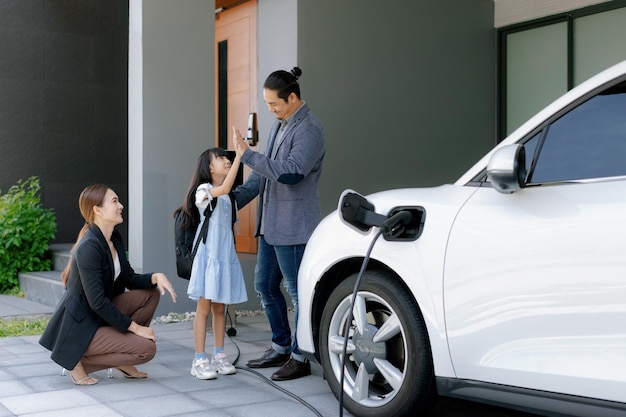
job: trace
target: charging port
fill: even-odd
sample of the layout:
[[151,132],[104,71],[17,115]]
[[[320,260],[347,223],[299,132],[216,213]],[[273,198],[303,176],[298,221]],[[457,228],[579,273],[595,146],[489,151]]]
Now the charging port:
[[417,240],[423,231],[426,213],[424,208],[420,206],[406,206],[404,207],[396,207],[392,209],[387,217],[391,217],[398,212],[405,211],[411,213],[411,219],[406,224],[403,232],[394,237],[384,236],[385,240],[392,241],[413,241]]

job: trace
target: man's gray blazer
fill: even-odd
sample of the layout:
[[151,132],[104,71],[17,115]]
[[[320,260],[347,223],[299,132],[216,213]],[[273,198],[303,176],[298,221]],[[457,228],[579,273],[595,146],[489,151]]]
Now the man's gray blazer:
[[279,144],[274,160],[270,157],[276,133],[280,127],[280,122],[276,121],[272,127],[265,155],[248,149],[242,156],[242,162],[251,168],[252,172],[245,183],[235,189],[234,194],[239,208],[243,207],[258,195],[264,196],[264,204],[259,200],[255,237],[260,234],[261,220],[263,215],[264,237],[267,243],[273,245],[290,245],[305,244],[320,220],[320,201],[318,188],[325,152],[325,136],[322,124],[305,103],[296,111],[283,132],[283,141]]

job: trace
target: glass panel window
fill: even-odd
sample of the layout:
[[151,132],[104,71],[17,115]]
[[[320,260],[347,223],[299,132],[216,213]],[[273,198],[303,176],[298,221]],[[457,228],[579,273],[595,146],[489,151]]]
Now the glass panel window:
[[511,34],[507,36],[507,64],[506,107],[507,111],[506,120],[506,134],[511,133],[525,121],[562,94],[567,91],[567,25],[564,21],[550,25]]
[[576,85],[606,68],[623,60],[626,56],[626,23],[626,7],[619,9],[595,14],[574,19],[574,38],[573,42],[574,50],[573,54],[574,64],[574,81]]
[[531,183],[542,183],[560,181],[591,179],[626,175],[626,81],[596,96],[564,115],[550,126],[545,140],[541,147],[534,171],[532,172]]

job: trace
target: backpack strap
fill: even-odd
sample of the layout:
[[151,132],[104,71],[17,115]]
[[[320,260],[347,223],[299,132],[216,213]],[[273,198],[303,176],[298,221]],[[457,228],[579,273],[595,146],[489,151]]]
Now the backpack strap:
[[192,253],[192,258],[195,257],[200,241],[206,243],[206,237],[207,239],[209,220],[217,204],[217,197],[211,199],[211,203],[205,208],[204,213],[204,220],[200,232],[196,241],[195,242]]
[[[217,204],[218,198],[216,197],[211,200],[209,205],[205,208],[204,215],[204,219],[200,233],[194,245],[192,253],[192,257],[195,257],[201,239],[205,244],[208,233],[209,220]],[[237,217],[237,209],[235,197],[232,191],[228,193],[231,201],[231,207],[232,213],[231,217],[233,229],[233,235],[234,233],[234,225],[236,221]]]
[[237,219],[237,205],[235,197],[233,191],[231,190],[228,194],[230,198],[231,202],[232,217],[231,215],[231,217],[233,227]]

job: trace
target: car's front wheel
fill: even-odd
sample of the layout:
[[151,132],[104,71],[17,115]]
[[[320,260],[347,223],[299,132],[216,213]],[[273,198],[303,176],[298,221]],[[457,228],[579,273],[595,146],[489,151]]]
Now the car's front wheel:
[[405,287],[384,273],[369,271],[364,273],[353,308],[352,319],[348,322],[356,274],[341,282],[328,299],[321,319],[320,338],[320,360],[328,383],[336,398],[340,397],[341,370],[344,365],[343,357],[346,328],[348,332],[343,384],[344,406],[350,413],[360,417],[377,416],[413,416],[429,408],[436,397],[433,367],[426,328],[420,311],[414,299]]

